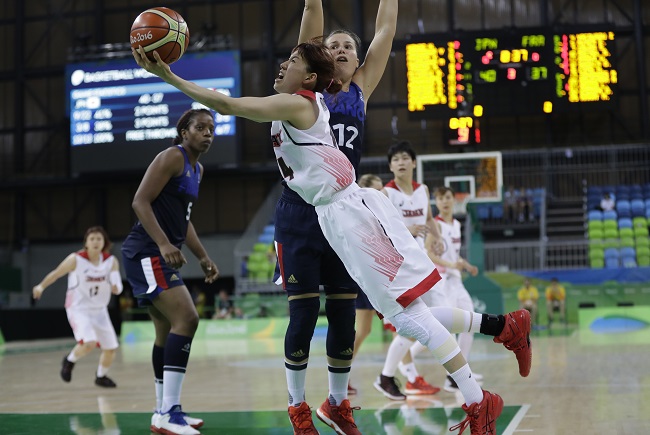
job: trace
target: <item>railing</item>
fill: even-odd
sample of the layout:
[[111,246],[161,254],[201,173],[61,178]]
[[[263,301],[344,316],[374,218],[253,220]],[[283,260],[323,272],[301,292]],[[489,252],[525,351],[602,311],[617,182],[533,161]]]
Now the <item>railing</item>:
[[557,242],[544,242],[540,241],[526,242],[488,243],[484,244],[485,271],[543,270],[554,269],[571,269],[588,267],[588,240]]

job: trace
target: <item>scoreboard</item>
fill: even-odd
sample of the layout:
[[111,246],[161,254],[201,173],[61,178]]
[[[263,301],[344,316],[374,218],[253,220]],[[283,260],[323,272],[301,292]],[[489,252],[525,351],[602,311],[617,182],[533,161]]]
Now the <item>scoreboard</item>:
[[[73,173],[139,170],[146,168],[155,155],[170,145],[177,134],[176,122],[187,109],[204,107],[170,85],[139,67],[133,58],[67,64],[66,69],[66,101],[70,124],[71,166]],[[170,67],[176,74],[203,87],[236,97],[240,96],[240,60],[238,51],[220,51],[214,52],[186,53],[180,61]],[[215,137],[212,148],[201,160],[204,165],[237,164],[235,117],[214,113]]]
[[450,144],[457,145],[480,143],[480,121],[482,117],[549,114],[567,112],[579,107],[583,110],[595,110],[612,108],[618,79],[613,50],[615,36],[613,31],[603,31],[576,33],[555,33],[541,30],[520,29],[515,30],[484,32],[467,32],[453,39],[442,35],[411,35],[406,50],[408,109],[411,119],[449,119],[449,128],[453,135]]

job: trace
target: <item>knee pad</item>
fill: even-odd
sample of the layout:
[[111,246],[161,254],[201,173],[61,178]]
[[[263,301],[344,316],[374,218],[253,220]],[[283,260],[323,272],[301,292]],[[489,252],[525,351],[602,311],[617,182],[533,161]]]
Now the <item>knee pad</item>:
[[325,305],[328,322],[328,328],[326,344],[326,351],[329,358],[338,360],[351,361],[353,357],[355,330],[356,302],[354,298],[328,298]]
[[285,365],[290,366],[306,366],[309,356],[310,344],[318,317],[320,306],[320,299],[317,297],[309,297],[311,298],[295,299],[289,301],[289,305],[290,321],[285,336]]

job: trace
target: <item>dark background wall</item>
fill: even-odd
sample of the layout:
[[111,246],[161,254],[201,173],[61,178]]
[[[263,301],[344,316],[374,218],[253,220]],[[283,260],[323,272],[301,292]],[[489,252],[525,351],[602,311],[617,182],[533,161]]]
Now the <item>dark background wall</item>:
[[[123,0],[8,0],[0,3],[0,174],[0,246],[13,250],[30,242],[55,242],[77,240],[88,225],[103,224],[116,240],[126,235],[134,219],[129,206],[142,173],[119,173],[97,177],[72,178],[69,168],[69,120],[65,117],[63,71],[68,59],[106,44],[125,44],[133,19],[145,8],[158,5],[147,1]],[[369,103],[365,155],[382,156],[393,137],[412,140],[419,154],[449,152],[440,134],[446,120],[409,121],[406,109],[405,62],[404,48],[408,34],[530,27],[579,26],[605,24],[616,29],[620,95],[615,110],[532,117],[502,117],[485,120],[490,140],[481,146],[480,151],[648,142],[648,93],[650,5],[643,0],[400,0],[400,13],[393,53],[381,83]],[[303,4],[302,0],[196,0],[166,2],[166,6],[179,11],[190,25],[193,43],[242,50],[242,94],[259,96],[272,93],[272,78],[277,73],[278,61],[284,58],[296,41]],[[268,125],[239,121],[241,164],[233,168],[209,168],[202,186],[201,198],[192,215],[199,234],[241,233],[272,186],[279,180],[268,139]],[[326,30],[343,27],[357,31],[367,46],[373,35],[378,0],[325,0]]]

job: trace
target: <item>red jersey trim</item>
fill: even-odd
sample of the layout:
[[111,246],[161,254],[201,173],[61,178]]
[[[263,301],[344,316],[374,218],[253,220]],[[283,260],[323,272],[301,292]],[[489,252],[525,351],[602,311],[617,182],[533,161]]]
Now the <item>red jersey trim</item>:
[[408,290],[398,297],[396,301],[403,307],[405,308],[410,305],[413,301],[431,289],[437,282],[441,280],[441,277],[437,269],[434,269],[433,272],[418,284],[412,288]]
[[316,100],[316,96],[314,92],[313,91],[305,90],[301,90],[297,92],[296,93],[296,94],[315,101]]
[[[87,260],[89,260],[89,258],[87,250],[83,249],[78,251],[77,250],[76,254]],[[110,257],[111,255],[112,254],[102,251],[101,256],[101,260],[104,261]]]
[[[395,180],[394,179],[386,183],[384,187],[392,188],[396,190],[401,191],[395,182]],[[412,181],[412,186],[414,191],[418,189],[418,188],[422,185],[414,181]]]

